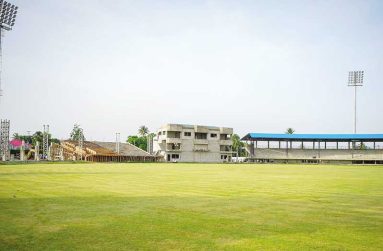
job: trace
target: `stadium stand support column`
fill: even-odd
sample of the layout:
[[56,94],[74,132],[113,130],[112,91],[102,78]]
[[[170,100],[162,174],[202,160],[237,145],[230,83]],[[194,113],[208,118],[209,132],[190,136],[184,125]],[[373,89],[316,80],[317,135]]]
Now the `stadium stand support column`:
[[338,150],[339,149],[338,144],[338,142],[336,142],[336,149]]
[[278,141],[279,145],[279,149],[281,149],[281,141]]
[[375,151],[376,147],[376,142],[373,142],[373,148]]
[[315,147],[315,141],[313,141],[313,148],[312,148],[314,151]]
[[302,140],[301,145],[301,149],[304,149],[304,142]]
[[258,141],[255,141],[255,147],[257,150],[258,146]]
[[348,148],[350,151],[350,142],[348,142]]
[[267,147],[269,150],[270,146],[270,141],[267,141]]
[[327,149],[327,142],[325,140],[324,145],[324,149]]

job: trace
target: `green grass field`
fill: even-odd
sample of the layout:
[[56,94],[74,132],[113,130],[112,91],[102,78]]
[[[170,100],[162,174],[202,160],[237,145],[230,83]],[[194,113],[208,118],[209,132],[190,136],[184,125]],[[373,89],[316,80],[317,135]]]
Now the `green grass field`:
[[173,164],[56,164],[10,165],[0,166],[0,250],[217,250],[378,250],[383,250],[383,166],[287,165]]

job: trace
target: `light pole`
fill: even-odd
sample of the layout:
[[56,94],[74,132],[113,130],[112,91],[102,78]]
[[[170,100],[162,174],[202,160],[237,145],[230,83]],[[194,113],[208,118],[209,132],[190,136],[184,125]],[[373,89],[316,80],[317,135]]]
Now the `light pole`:
[[18,8],[18,7],[10,3],[3,0],[0,0],[0,96],[2,96],[1,81],[1,72],[2,52],[2,36],[3,30],[10,31],[14,25]]
[[348,86],[354,87],[354,134],[356,134],[357,130],[357,87],[359,86],[363,86],[364,71],[351,71],[349,72],[348,81]]

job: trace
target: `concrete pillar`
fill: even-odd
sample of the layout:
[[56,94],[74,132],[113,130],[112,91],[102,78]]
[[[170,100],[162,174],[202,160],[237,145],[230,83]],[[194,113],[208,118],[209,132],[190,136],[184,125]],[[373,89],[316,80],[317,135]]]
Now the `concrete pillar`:
[[47,159],[48,160],[50,160],[48,161],[52,160],[52,155],[51,157],[52,153],[51,155],[52,146],[52,142],[48,148],[47,156],[48,154]]
[[255,141],[255,148],[258,148],[258,141]]
[[60,160],[63,161],[64,160],[64,156],[63,149],[64,148],[60,147]]
[[373,142],[373,148],[375,151],[376,147],[376,142]]
[[24,161],[25,156],[25,152],[24,149],[25,143],[23,139],[22,142],[22,143],[20,147],[20,161]]
[[348,142],[348,148],[350,151],[350,142]]
[[270,141],[267,141],[267,147],[269,150],[270,146]]
[[39,161],[40,160],[39,151],[39,142],[36,142],[35,149],[35,161]]
[[313,141],[313,148],[312,148],[314,151],[315,147],[315,141]]
[[250,147],[250,157],[254,157],[254,151],[255,153],[254,148],[254,142],[251,142]]
[[324,149],[327,149],[327,142],[325,140],[324,145]]
[[336,142],[336,148],[338,151],[338,142]]
[[304,149],[304,144],[303,146],[304,142],[302,140],[301,145],[301,149]]
[[279,150],[281,147],[281,141],[278,141],[279,145]]

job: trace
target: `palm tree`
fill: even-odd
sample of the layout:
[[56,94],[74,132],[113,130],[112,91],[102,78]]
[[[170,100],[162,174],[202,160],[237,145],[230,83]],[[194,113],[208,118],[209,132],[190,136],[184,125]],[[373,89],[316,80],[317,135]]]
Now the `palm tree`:
[[236,134],[233,134],[231,140],[232,138],[232,146],[233,152],[234,150],[237,154],[237,157],[239,157],[239,152],[241,145],[240,137]]
[[18,133],[14,133],[13,135],[13,139],[20,139],[21,137]]
[[138,134],[142,136],[143,137],[144,137],[149,133],[149,129],[144,125],[143,125],[139,127]]
[[284,133],[288,134],[292,134],[296,131],[292,128],[287,128],[286,132]]
[[[289,134],[294,134],[295,130],[292,128],[287,128],[286,132],[284,133]],[[290,141],[290,148],[292,148],[292,141]],[[287,143],[286,141],[286,145],[287,147]]]

